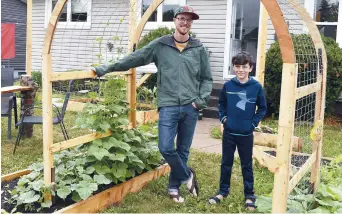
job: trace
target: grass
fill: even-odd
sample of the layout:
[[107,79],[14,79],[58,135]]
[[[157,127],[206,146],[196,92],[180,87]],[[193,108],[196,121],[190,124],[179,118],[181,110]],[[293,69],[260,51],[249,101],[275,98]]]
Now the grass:
[[[235,159],[231,183],[231,193],[228,198],[223,201],[220,205],[211,205],[207,202],[208,198],[212,196],[217,192],[219,184],[221,155],[204,153],[193,150],[190,152],[189,165],[195,169],[200,187],[200,196],[197,198],[190,196],[187,190],[184,186],[181,189],[181,194],[185,199],[185,203],[181,204],[174,203],[168,196],[167,192],[168,176],[165,176],[151,182],[143,189],[137,193],[130,194],[119,204],[103,211],[106,213],[132,213],[136,212],[145,213],[183,213],[194,212],[198,213],[207,212],[223,213],[242,212],[246,212],[243,201],[244,199],[242,177],[239,160]],[[257,195],[262,195],[271,193],[273,186],[273,174],[266,169],[261,167],[255,162],[254,166],[255,184],[255,190]]]
[[[323,146],[322,151],[323,157],[329,157],[333,158],[338,156],[338,155],[342,153],[342,125],[339,123],[335,123],[329,122],[329,124],[325,124],[324,126],[323,141]],[[309,129],[305,129],[305,126],[302,127],[296,126],[297,130],[299,130],[298,133],[303,139],[303,152],[310,153],[311,151],[311,143],[307,143],[312,141],[309,138],[309,134],[310,130]],[[221,139],[222,135],[220,131],[220,126],[216,126],[211,129],[210,136],[216,139]],[[262,124],[268,126],[272,128],[277,128],[278,124],[278,121],[269,119],[267,120],[262,121]]]

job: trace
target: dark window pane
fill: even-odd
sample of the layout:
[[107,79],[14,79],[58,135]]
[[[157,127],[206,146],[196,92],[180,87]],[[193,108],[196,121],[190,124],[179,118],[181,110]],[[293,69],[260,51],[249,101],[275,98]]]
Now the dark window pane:
[[[59,18],[59,22],[66,22],[67,20],[67,2],[64,6],[64,7],[61,14]],[[51,13],[52,12],[58,0],[52,0],[52,9]]]
[[338,16],[339,0],[316,0],[316,22],[337,22],[338,20]]
[[168,5],[164,4],[163,7],[163,20],[164,22],[173,21],[174,16],[175,12],[174,14],[175,9],[179,7],[179,5]]
[[88,0],[71,0],[71,21],[76,22],[86,22],[87,20],[87,14],[89,6],[90,1]]
[[[144,14],[150,5],[152,0],[142,0],[142,15]],[[157,20],[157,11],[158,10],[154,11],[148,20],[149,21],[156,22]]]
[[320,33],[327,37],[329,37],[335,40],[336,40],[337,29],[337,25],[317,25],[318,29],[319,29]]

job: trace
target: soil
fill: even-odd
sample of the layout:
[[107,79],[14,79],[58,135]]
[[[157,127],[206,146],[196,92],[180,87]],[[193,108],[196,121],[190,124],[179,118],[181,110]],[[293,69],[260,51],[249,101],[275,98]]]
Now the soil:
[[[299,167],[303,166],[309,157],[310,156],[305,156],[292,154],[291,160],[291,164],[297,167]],[[326,165],[330,163],[330,160],[322,159],[321,162],[322,165]],[[276,156],[276,152],[274,151],[264,151],[267,153],[275,157]]]

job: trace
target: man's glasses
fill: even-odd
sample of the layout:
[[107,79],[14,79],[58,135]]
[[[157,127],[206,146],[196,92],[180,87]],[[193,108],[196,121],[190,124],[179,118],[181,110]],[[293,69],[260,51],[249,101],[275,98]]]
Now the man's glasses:
[[186,19],[183,17],[179,18],[175,18],[177,19],[182,23],[188,22],[186,23],[191,23],[194,21],[191,19]]

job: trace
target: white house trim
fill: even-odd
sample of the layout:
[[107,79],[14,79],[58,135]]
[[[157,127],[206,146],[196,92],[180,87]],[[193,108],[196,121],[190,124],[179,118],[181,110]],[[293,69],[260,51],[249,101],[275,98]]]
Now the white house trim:
[[[164,27],[173,28],[174,26],[174,22],[163,22],[162,19],[163,12],[163,8],[162,8],[164,3],[162,3],[157,9],[157,21],[155,22],[147,22],[145,26],[146,31],[147,30],[151,30],[156,29],[160,27]],[[142,0],[139,0],[137,4],[137,14],[138,20],[138,24],[141,19],[142,15],[141,12],[142,4]],[[186,5],[186,0],[180,0],[180,4],[181,6]]]
[[[63,22],[59,22],[58,21],[57,28],[66,29],[91,29],[91,18],[92,4],[92,0],[88,0],[89,4],[88,3],[87,14],[87,21],[85,22],[75,22],[69,21]],[[52,10],[52,0],[45,0],[45,28],[47,28],[49,20],[51,16]],[[71,0],[70,0],[66,2],[67,6],[67,11],[71,10]],[[71,12],[67,12],[67,20],[70,20]]]
[[224,57],[223,75],[223,79],[229,79],[234,78],[232,77],[234,76],[229,74],[230,64],[230,50],[232,23],[232,10],[233,2],[228,0],[227,1],[227,5],[226,20],[226,24],[225,29],[226,27],[225,38]]
[[340,47],[342,48],[342,1],[340,1],[339,4],[339,13],[338,17],[337,30],[336,40]]

